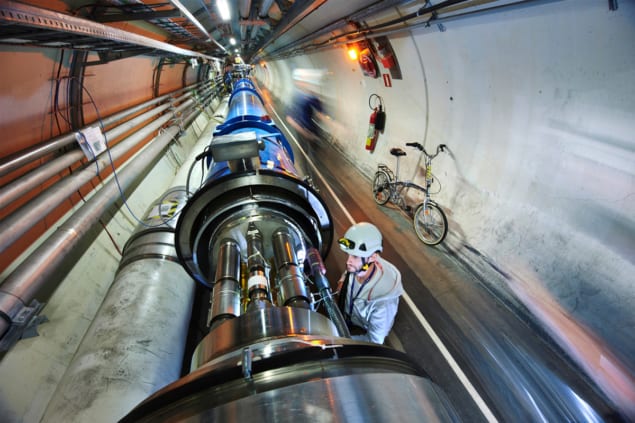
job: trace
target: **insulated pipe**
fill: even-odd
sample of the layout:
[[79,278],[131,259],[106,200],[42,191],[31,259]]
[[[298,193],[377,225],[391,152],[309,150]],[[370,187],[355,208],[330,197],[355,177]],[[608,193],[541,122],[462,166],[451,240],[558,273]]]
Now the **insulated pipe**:
[[[68,257],[78,253],[77,248],[83,239],[104,214],[120,197],[119,186],[113,178],[82,206],[48,238],[27,257],[4,281],[0,288],[0,339],[4,336],[11,324],[12,320],[21,309],[32,301],[37,293],[58,270]],[[168,128],[116,173],[122,190],[127,190],[141,174],[147,173],[152,167],[155,161],[171,141],[181,131],[177,125]],[[186,125],[198,115],[194,112],[185,119]]]
[[134,146],[175,117],[183,110],[192,104],[194,100],[189,100],[174,110],[172,114],[167,114],[154,121],[131,136],[126,138],[110,149],[110,154],[102,154],[94,163],[98,169],[97,173],[92,164],[82,170],[57,183],[44,193],[16,211],[0,222],[0,253],[4,251],[32,227],[33,222],[39,221],[53,209],[64,201],[85,184],[97,175],[113,162],[123,156]]
[[[56,151],[63,147],[76,141],[75,132],[70,132],[30,148],[18,152],[0,160],[0,177],[48,154]],[[148,101],[118,113],[102,119],[103,126],[106,127],[112,124],[116,123],[133,114],[148,107],[158,103],[174,95],[191,88],[190,86],[175,91]],[[94,126],[98,122],[94,122],[80,129],[80,131],[85,130],[90,126]],[[200,83],[193,85],[195,86],[201,85]]]
[[[118,272],[112,287],[60,383],[45,413],[45,421],[89,421],[102,416],[117,419],[143,399],[164,385],[177,379],[180,373],[195,290],[195,284],[178,262],[174,246],[174,229],[177,215],[187,199],[183,183],[182,171],[208,143],[211,134],[218,122],[210,121],[200,136],[199,140],[172,183],[172,187],[149,208],[144,221],[126,244]],[[120,304],[126,305],[113,318],[110,312]],[[103,380],[108,380],[108,392],[103,391]],[[81,398],[86,407],[78,407],[80,390]],[[227,113],[221,108],[216,113]],[[143,349],[138,346],[143,339]],[[107,351],[108,359],[103,359]]]
[[[0,188],[0,204],[7,204],[19,198],[71,165],[85,157],[81,149],[75,149],[56,159],[50,161],[6,185],[5,187]],[[172,106],[171,104],[165,104],[148,111],[104,133],[105,138],[108,144],[110,140],[115,139],[132,130],[139,125]],[[192,93],[187,93],[173,101],[180,102],[192,96]],[[104,122],[103,127],[107,127]]]
[[275,231],[272,235],[272,242],[277,273],[277,286],[281,304],[286,306],[306,308],[310,308],[309,294],[306,286],[304,282],[304,278],[301,270],[297,264],[296,249],[292,242],[294,240],[286,228],[282,227]]
[[241,24],[240,20],[245,20],[249,19],[252,5],[252,0],[240,0],[238,10],[239,8],[239,13],[240,19],[238,23],[240,27],[240,35],[241,41],[245,42],[246,40],[247,29],[247,25]]
[[[18,178],[0,189],[0,204],[8,204],[24,195],[41,184],[64,170],[84,157],[84,152],[80,149],[75,149],[58,158],[54,159]],[[141,115],[105,133],[106,140],[114,139],[127,132],[152,117],[168,109],[170,104],[160,106]]]
[[240,307],[241,294],[240,287],[240,274],[241,262],[240,249],[237,242],[232,239],[223,239],[219,246],[219,250],[216,262],[217,264],[215,275],[211,301],[211,312],[208,324],[213,328],[225,320],[240,316],[241,312]]
[[[107,416],[109,421],[116,421],[146,397],[180,377],[195,288],[195,283],[178,262],[174,245],[174,221],[158,217],[166,202],[183,206],[187,200],[182,188],[176,187],[163,194],[146,212],[144,221],[126,244],[121,263],[114,281],[47,407],[42,420],[53,422],[90,421]],[[107,380],[107,389],[103,388]]]

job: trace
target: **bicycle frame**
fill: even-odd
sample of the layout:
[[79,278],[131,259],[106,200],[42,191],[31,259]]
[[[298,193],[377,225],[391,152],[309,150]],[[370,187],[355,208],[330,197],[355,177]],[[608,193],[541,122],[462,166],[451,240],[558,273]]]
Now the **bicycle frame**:
[[[402,150],[398,148],[391,149],[391,154],[396,157],[396,171],[394,172],[386,164],[379,164],[373,182],[373,193],[375,201],[378,205],[383,205],[390,201],[404,211],[412,218],[415,231],[420,240],[429,245],[436,245],[443,241],[447,233],[447,218],[442,210],[430,197],[430,188],[433,182],[432,168],[431,161],[445,148],[444,144],[439,145],[435,154],[430,156],[420,143],[406,143],[406,145],[417,148],[424,153],[425,163],[425,187],[410,181],[404,181],[399,179],[399,158],[407,154]],[[414,211],[407,201],[403,192],[404,188],[411,188],[424,192],[424,200]]]

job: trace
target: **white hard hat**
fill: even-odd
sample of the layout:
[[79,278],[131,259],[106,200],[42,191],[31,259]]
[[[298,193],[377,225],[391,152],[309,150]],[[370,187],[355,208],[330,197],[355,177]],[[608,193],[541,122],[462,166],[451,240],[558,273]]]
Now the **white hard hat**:
[[348,254],[365,258],[370,257],[373,253],[382,251],[382,236],[377,227],[370,223],[366,222],[360,222],[350,227],[346,232],[343,238],[338,240],[341,249]]

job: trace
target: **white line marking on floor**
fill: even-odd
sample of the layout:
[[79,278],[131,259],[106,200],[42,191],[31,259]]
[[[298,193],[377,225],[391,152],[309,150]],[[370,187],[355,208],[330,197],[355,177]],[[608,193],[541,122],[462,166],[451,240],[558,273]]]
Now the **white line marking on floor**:
[[[442,355],[474,401],[488,422],[494,423],[498,421],[490,409],[466,376],[429,323],[406,292],[404,291],[403,298],[419,321]],[[271,107],[272,111],[278,118],[277,122],[283,126],[304,157],[306,161],[312,168],[322,181],[324,185],[348,219],[351,225],[356,223],[343,204],[333,191],[324,177],[310,159],[298,141],[291,132],[280,117],[275,109]]]

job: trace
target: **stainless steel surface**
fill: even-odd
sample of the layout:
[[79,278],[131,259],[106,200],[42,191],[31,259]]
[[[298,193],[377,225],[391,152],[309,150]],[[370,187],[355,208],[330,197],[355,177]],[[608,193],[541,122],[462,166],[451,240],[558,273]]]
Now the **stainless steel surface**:
[[106,296],[44,413],[43,422],[81,422],[94,421],[96,416],[108,416],[108,421],[116,421],[144,398],[180,377],[194,293],[195,283],[178,263],[156,258],[149,258],[134,262],[120,269]]
[[[82,239],[86,236],[91,228],[98,223],[103,213],[120,198],[119,189],[115,181],[111,180],[94,196],[78,209],[69,220],[64,223],[45,241],[28,256],[4,281],[0,287],[0,311],[13,317],[11,313],[22,304],[28,304],[35,296],[38,291],[72,255]],[[148,172],[164,149],[180,131],[179,126],[171,126],[160,135],[144,150],[144,154],[134,158],[132,162],[118,172],[119,182],[124,190],[134,182],[138,175]],[[0,319],[0,337],[4,334],[9,327],[9,322]]]
[[216,269],[212,293],[210,318],[208,323],[214,327],[218,324],[219,320],[239,316],[241,313],[241,299],[240,280],[241,260],[240,249],[237,243],[233,240],[226,238],[221,241],[218,254],[214,263],[216,263]]
[[[302,270],[298,264],[298,259],[296,255],[296,247],[293,242],[293,238],[285,228],[278,228],[272,235],[272,241],[276,270],[276,286],[280,305],[293,305],[303,307],[308,307],[310,302],[308,289],[305,283],[304,276]],[[300,245],[303,251],[304,256],[305,247]]]
[[[294,238],[293,245],[311,244],[323,252],[329,249],[332,236],[330,217],[322,201],[313,190],[297,179],[280,174],[263,172],[259,173],[243,175],[239,178],[229,178],[205,186],[194,195],[182,213],[177,230],[177,250],[181,259],[191,275],[204,284],[209,284],[210,270],[207,261],[208,250],[211,245],[211,255],[216,256],[220,240],[227,237],[237,241],[244,252],[247,248],[245,236],[250,222],[255,222],[262,234],[264,240],[270,239],[273,232],[280,227],[285,227]],[[270,246],[265,246],[263,253],[266,258],[274,257]]]
[[[334,422],[376,422],[381,423],[398,421],[403,422],[460,422],[458,418],[448,406],[447,400],[443,393],[428,380],[418,376],[394,374],[356,374],[309,381],[264,392],[236,400],[212,409],[204,409],[198,412],[179,407],[179,421],[210,422],[214,421],[231,422],[250,421],[256,415],[259,421],[270,422],[295,422],[304,421],[329,423]],[[166,418],[172,413],[166,413],[162,418]],[[161,419],[157,415],[152,419]],[[200,396],[197,400],[204,401]]]
[[[321,314],[306,309],[287,307],[270,307],[241,315],[237,319],[228,320],[212,330],[201,342],[196,349],[192,362],[192,368],[198,368],[211,361],[225,354],[240,350],[244,347],[251,345],[254,350],[254,354],[258,355],[258,348],[262,349],[263,357],[271,355],[275,350],[274,346],[284,347],[284,343],[302,342],[301,338],[296,341],[289,337],[300,336],[326,337],[330,339],[338,336],[336,328],[330,320]],[[280,343],[275,343],[267,347],[267,342],[281,338]]]

